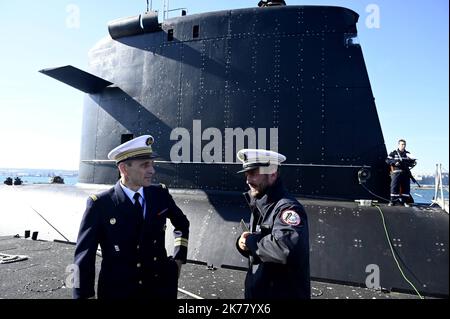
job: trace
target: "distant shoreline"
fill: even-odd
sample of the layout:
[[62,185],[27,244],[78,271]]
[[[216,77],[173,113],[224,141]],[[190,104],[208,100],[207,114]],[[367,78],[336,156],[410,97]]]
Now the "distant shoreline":
[[64,184],[71,185],[75,185],[78,181],[78,175],[66,175],[62,174],[53,176],[44,176],[24,175],[26,176],[18,175],[1,175],[0,173],[0,183],[2,183],[2,185],[8,176],[14,180],[18,176],[24,185],[47,184],[52,184],[50,181],[51,178],[57,176],[61,177],[64,181]]
[[[421,185],[421,187],[420,188],[425,189],[433,189],[436,187],[433,185]],[[411,184],[411,188],[414,189],[419,189],[419,188],[417,185],[413,184]]]

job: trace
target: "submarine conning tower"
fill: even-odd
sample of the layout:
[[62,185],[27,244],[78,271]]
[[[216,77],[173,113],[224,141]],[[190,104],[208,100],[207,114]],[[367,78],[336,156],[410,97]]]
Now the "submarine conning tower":
[[[343,199],[372,198],[370,194],[359,185],[358,174],[363,167],[370,176],[366,183],[367,187],[380,196],[388,197],[389,176],[385,162],[386,148],[361,48],[354,40],[357,35],[358,14],[346,8],[327,6],[272,6],[195,14],[168,19],[160,24],[155,12],[113,21],[109,25],[110,36],[100,41],[89,53],[89,69],[91,80],[83,83],[88,86],[84,106],[79,183],[112,184],[118,179],[117,167],[107,159],[108,152],[120,143],[142,134],[152,134],[155,138],[154,148],[161,157],[157,163],[157,180],[172,188],[230,191],[245,190],[244,178],[236,173],[240,166],[234,154],[241,148],[272,148],[287,156],[287,160],[281,171],[286,186],[293,193],[308,197]],[[184,145],[182,162],[174,162],[172,158],[180,155],[180,146]],[[257,145],[251,144],[255,139],[251,132],[256,132]],[[204,161],[204,157],[213,158],[213,163]],[[238,137],[239,129],[245,134]]]

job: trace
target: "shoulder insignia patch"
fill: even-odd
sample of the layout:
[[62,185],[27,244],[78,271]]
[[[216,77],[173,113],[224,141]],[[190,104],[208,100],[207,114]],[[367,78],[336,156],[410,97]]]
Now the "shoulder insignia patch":
[[167,189],[166,185],[162,183],[160,183],[160,185],[163,189]]
[[281,217],[282,222],[288,225],[295,226],[299,225],[301,223],[301,219],[298,213],[293,210],[286,210],[282,212]]
[[96,195],[92,194],[88,196],[94,201],[96,201],[98,198]]

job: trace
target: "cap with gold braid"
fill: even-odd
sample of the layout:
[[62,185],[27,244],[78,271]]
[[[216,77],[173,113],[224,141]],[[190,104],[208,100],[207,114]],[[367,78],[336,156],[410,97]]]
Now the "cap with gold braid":
[[116,165],[123,161],[133,159],[152,159],[157,157],[157,154],[153,151],[151,146],[154,142],[154,138],[150,135],[142,135],[124,143],[118,146],[109,152],[108,158],[116,161]]

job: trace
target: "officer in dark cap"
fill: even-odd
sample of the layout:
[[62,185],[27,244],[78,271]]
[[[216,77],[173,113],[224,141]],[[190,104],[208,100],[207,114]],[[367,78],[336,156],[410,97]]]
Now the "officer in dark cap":
[[307,216],[303,207],[297,200],[286,191],[281,182],[279,167],[286,157],[281,154],[272,151],[255,149],[243,149],[238,152],[237,157],[243,164],[243,169],[238,173],[245,173],[246,182],[250,189],[245,195],[251,211],[250,226],[248,230],[243,232],[236,242],[237,249],[241,254],[249,259],[249,267],[245,282],[245,299],[310,299],[309,244],[308,225]]
[[[126,299],[130,298],[151,299],[176,299],[178,279],[182,264],[186,262],[189,230],[189,223],[185,215],[177,206],[164,185],[150,185],[154,173],[153,160],[156,156],[152,149],[153,137],[149,135],[142,135],[117,147],[108,154],[109,159],[115,160],[121,177],[114,187],[100,194],[90,196],[80,227],[75,254],[75,263],[78,267],[78,284],[74,289],[74,298],[94,298],[95,262],[97,248],[100,243],[102,260],[98,283],[97,297],[104,299]],[[167,218],[173,223],[175,240],[173,257],[168,257],[165,248],[165,232]]]

